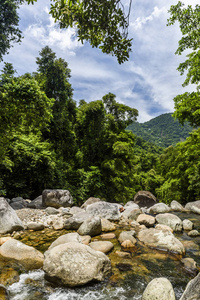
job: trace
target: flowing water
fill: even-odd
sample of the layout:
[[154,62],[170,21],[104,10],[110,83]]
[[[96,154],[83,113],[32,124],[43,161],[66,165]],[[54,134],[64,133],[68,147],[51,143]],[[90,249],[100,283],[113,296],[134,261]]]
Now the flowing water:
[[[130,299],[135,300],[140,299],[145,288],[152,279],[158,277],[165,277],[169,279],[173,286],[177,300],[179,300],[187,284],[194,276],[184,269],[183,265],[180,261],[180,257],[163,252],[147,248],[138,243],[137,248],[129,252],[130,258],[120,258],[115,253],[116,250],[120,250],[120,246],[117,240],[111,240],[114,244],[115,248],[109,255],[112,265],[112,275],[102,283],[94,283],[83,287],[71,288],[62,288],[54,287],[44,279],[44,272],[41,270],[34,271],[20,275],[18,282],[13,283],[8,281],[9,285],[8,288],[11,300],[98,300],[102,299],[107,300],[123,300]],[[49,230],[45,230],[41,232],[31,232],[28,236],[26,232],[17,238],[26,244],[33,246],[39,250],[44,252],[48,247],[58,236],[66,233],[66,231],[57,232],[53,232]],[[176,234],[176,237],[182,241],[186,249],[186,257],[192,257],[200,267],[200,237],[193,238],[188,237],[186,233]],[[176,213],[182,220],[186,218],[191,220],[195,225],[195,229],[200,230],[200,216],[194,214]],[[16,271],[11,268],[11,274]],[[11,266],[7,266],[9,271]]]

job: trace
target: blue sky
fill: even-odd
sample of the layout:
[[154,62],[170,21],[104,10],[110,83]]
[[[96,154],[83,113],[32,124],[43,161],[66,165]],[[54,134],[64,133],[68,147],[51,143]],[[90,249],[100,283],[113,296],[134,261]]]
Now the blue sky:
[[[116,58],[109,55],[103,54],[100,50],[93,48],[87,43],[83,45],[77,41],[73,29],[60,30],[49,14],[50,0],[39,0],[35,5],[26,5],[21,6],[19,11],[20,19],[20,29],[22,30],[24,37],[21,44],[16,44],[11,49],[9,54],[4,57],[4,61],[13,63],[14,69],[21,75],[27,72],[32,72],[36,71],[37,67],[35,60],[42,48],[48,45],[56,54],[58,58],[61,57],[67,61],[71,70],[71,75],[70,82],[74,90],[74,98],[77,102],[81,99],[85,99],[87,102],[100,99],[109,92],[116,94],[116,100],[129,106],[138,109],[139,113],[138,121],[143,122],[147,121],[163,113],[174,111],[174,106],[173,99],[176,95],[192,89],[192,86],[184,88],[182,86],[184,79],[176,69],[180,62],[184,61],[185,56],[178,56],[174,54],[178,45],[178,41],[181,37],[178,24],[168,27],[166,25],[170,6],[178,2],[174,0],[133,0],[130,20],[129,33],[129,37],[133,39],[132,51],[129,61],[121,65],[118,64]],[[184,4],[199,4],[199,0],[184,0]],[[122,0],[124,5],[128,5],[129,0]],[[0,63],[1,70],[4,63]]]

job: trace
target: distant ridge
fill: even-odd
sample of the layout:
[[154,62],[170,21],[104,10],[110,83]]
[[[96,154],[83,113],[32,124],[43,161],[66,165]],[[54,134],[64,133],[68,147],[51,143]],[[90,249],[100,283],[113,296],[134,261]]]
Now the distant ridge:
[[179,142],[184,141],[189,135],[189,134],[194,128],[192,127],[187,123],[183,126],[176,120],[172,117],[172,113],[166,113],[154,118],[147,122],[143,123],[134,122],[127,127],[127,130],[131,130],[133,133],[147,141],[157,145],[161,147],[167,147],[171,145],[174,146]]

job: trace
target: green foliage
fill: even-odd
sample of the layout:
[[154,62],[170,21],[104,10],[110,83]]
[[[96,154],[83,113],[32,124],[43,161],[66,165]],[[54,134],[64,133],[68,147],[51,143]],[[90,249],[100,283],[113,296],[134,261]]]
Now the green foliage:
[[143,123],[134,122],[127,127],[127,130],[131,130],[136,135],[141,137],[145,140],[154,144],[155,144],[160,147],[167,147],[171,145],[175,146],[178,142],[183,141],[189,136],[189,133],[194,129],[187,123],[183,126],[176,120],[173,118],[171,113],[167,113],[159,116],[150,120],[150,121]]
[[[81,42],[88,41],[92,47],[100,48],[102,52],[116,56],[118,61],[120,64],[127,60],[128,60],[131,49],[131,43],[132,39],[128,39],[129,16],[131,7],[131,0],[129,5],[128,14],[126,15],[124,11],[124,7],[119,0],[89,0],[91,1],[85,0],[82,1],[78,0],[54,0],[51,8],[50,13],[55,20],[55,22],[59,23],[61,28],[74,27],[78,38]],[[26,0],[26,2],[31,3],[37,2],[37,0]]]
[[19,17],[17,13],[17,10],[19,6],[19,1],[17,0],[0,0],[0,61],[2,61],[3,57],[3,55],[7,54],[13,42],[20,42],[22,37],[21,32],[18,27],[19,19]]

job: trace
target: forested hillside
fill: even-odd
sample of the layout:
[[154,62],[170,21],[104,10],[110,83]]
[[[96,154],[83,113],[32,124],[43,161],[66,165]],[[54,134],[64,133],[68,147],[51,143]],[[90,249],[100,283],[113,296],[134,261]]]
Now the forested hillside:
[[143,123],[134,122],[127,127],[127,129],[132,131],[136,135],[141,137],[145,140],[155,144],[161,147],[167,147],[171,145],[174,146],[179,142],[184,141],[189,135],[189,134],[194,128],[187,123],[183,125],[180,124],[179,121],[174,119],[171,113],[167,113],[159,116],[150,120],[150,121]]

